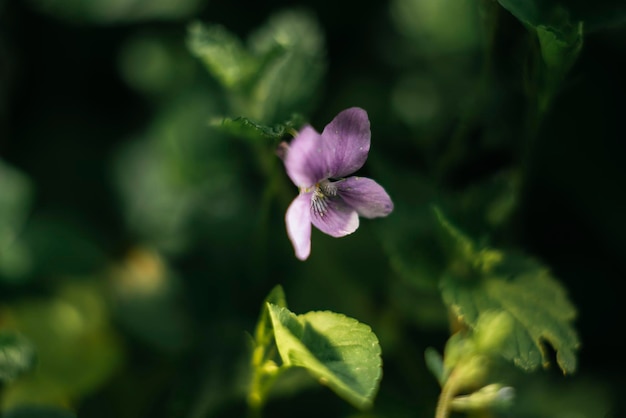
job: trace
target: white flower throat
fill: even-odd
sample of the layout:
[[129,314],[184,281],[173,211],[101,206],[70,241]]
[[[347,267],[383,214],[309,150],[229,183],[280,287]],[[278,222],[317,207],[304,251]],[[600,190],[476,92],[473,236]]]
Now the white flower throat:
[[[328,202],[329,198],[337,196],[337,186],[329,180],[323,180],[314,186],[313,194],[311,200],[311,209],[322,218],[328,210]],[[309,189],[305,189],[305,193],[311,190]]]

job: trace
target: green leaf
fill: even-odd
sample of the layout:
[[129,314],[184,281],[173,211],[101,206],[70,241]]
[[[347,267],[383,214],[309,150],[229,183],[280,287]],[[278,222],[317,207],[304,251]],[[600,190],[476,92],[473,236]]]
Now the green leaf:
[[268,303],[280,307],[287,308],[287,304],[285,294],[282,286],[278,285],[273,288],[265,299],[260,312],[259,319],[255,332],[255,341],[258,346],[266,347],[270,342],[270,340],[273,336],[273,329],[268,308]]
[[537,2],[533,0],[498,0],[502,6],[508,10],[524,24],[533,33],[537,35],[541,57],[543,65],[536,68],[536,75],[539,88],[538,95],[538,104],[541,111],[545,110],[568,72],[577,59],[583,45],[583,20],[571,18],[571,11],[560,4],[549,2]]
[[427,347],[424,354],[425,360],[426,365],[429,371],[434,375],[441,387],[443,387],[447,378],[445,370],[442,356],[435,349],[431,347]]
[[199,22],[193,22],[188,29],[188,46],[192,54],[201,59],[208,70],[226,87],[232,89],[241,88],[254,74],[258,68],[258,62],[248,51],[237,37],[219,25],[204,25]]
[[[574,20],[584,22],[585,27],[591,30],[595,30],[608,27],[620,25],[626,22],[626,4],[621,0],[598,0],[591,2],[584,0],[571,0],[565,3],[567,12],[571,15]],[[544,24],[549,24],[554,10],[561,8],[564,9],[563,3],[556,0],[498,0],[501,6],[507,10],[522,22],[527,25],[535,27]]]
[[539,73],[540,89],[538,93],[539,106],[542,111],[546,109],[579,55],[583,44],[583,21],[572,21],[568,11],[562,7],[558,6],[553,9],[549,17],[549,23],[536,25],[535,30],[539,43],[543,65]]
[[267,400],[269,393],[278,377],[287,369],[278,367],[277,362],[278,361],[274,336],[274,331],[272,322],[270,318],[269,306],[277,306],[287,308],[286,298],[282,286],[278,285],[273,288],[265,299],[260,312],[255,332],[251,357],[252,374],[250,384],[248,388],[248,405],[255,410],[260,410]]
[[536,28],[538,38],[540,43],[542,58],[547,67],[552,73],[552,77],[557,79],[563,77],[575,62],[582,48],[583,42],[583,22],[572,23],[568,20],[559,27],[555,27],[540,25]]
[[498,0],[501,6],[507,10],[519,20],[527,25],[536,26],[539,22],[541,18],[541,9],[539,4],[534,0]]
[[266,137],[277,141],[298,128],[304,123],[303,117],[298,114],[293,114],[290,119],[282,123],[271,126],[260,124],[246,117],[226,118],[218,119],[211,121],[211,125],[220,129],[234,136],[238,136],[256,140],[260,137]]
[[[271,124],[288,119],[293,113],[306,113],[311,110],[313,105],[326,69],[326,62],[323,32],[315,19],[311,14],[301,11],[289,10],[271,16],[268,22],[252,34],[249,39],[249,48],[246,48],[238,38],[219,25],[203,25],[197,22],[189,26],[188,45],[192,54],[201,59],[207,68],[231,93],[228,97],[232,114],[241,114],[249,117],[250,121],[240,120],[244,128],[256,128],[251,120],[255,120],[260,124]],[[271,130],[260,129],[274,136]],[[233,125],[227,121],[225,125]]]
[[296,315],[285,308],[268,303],[278,349],[285,366],[297,366],[305,368],[321,383],[326,385],[357,408],[364,409],[371,407],[382,376],[381,349],[377,338],[370,327],[344,315],[327,311],[319,311],[309,312],[303,315]]
[[13,380],[22,374],[31,370],[34,366],[36,362],[36,354],[35,349],[31,342],[19,334],[12,332],[2,331],[0,334],[0,382],[5,382]]
[[564,373],[573,373],[576,368],[576,351],[579,346],[578,336],[571,323],[576,318],[576,311],[559,282],[551,276],[547,269],[529,258],[484,247],[480,248],[468,237],[446,220],[441,212],[437,212],[442,227],[448,234],[448,245],[452,245],[450,269],[441,279],[440,286],[444,302],[462,323],[476,329],[481,314],[497,315],[505,311],[506,323],[510,330],[507,336],[497,335],[500,346],[499,352],[524,370],[533,370],[540,365],[547,366],[549,362],[549,354],[544,344],[548,343],[555,349],[557,362]]

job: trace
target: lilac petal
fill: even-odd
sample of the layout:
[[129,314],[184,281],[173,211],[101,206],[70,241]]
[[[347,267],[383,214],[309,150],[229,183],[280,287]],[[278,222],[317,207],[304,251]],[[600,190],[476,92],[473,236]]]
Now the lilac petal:
[[325,178],[323,173],[326,171],[324,159],[320,157],[320,135],[312,127],[307,125],[299,133],[291,142],[288,150],[284,159],[285,168],[289,177],[296,186],[303,188],[309,188]]
[[285,217],[287,232],[295,251],[296,257],[301,260],[306,260],[310,254],[311,246],[311,211],[310,209],[312,193],[300,193],[293,201],[287,210]]
[[359,227],[359,220],[357,212],[339,198],[327,198],[326,203],[326,210],[321,214],[310,208],[311,216],[311,222],[320,230],[328,235],[335,237],[342,237],[352,233]]
[[371,136],[369,119],[366,111],[360,108],[354,107],[340,112],[325,128],[321,135],[321,152],[325,160],[325,173],[324,179],[344,177],[353,173],[363,166],[367,158],[370,147]]
[[333,183],[337,188],[338,195],[349,205],[355,209],[359,215],[367,218],[371,218],[387,216],[393,209],[394,205],[384,188],[373,180],[368,178],[355,176]]

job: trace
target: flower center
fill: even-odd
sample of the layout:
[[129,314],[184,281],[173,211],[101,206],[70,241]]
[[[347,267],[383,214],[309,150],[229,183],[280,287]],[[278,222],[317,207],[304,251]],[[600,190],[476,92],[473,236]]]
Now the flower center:
[[337,195],[337,187],[333,183],[328,180],[323,180],[315,185],[311,201],[311,209],[322,218],[328,210],[328,202],[329,198]]

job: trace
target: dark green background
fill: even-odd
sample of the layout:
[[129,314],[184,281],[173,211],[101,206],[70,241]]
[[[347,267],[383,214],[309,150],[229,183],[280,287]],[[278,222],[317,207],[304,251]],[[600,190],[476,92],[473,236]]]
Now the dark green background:
[[[104,24],[74,21],[38,11],[30,2],[0,1],[0,156],[31,179],[36,189],[30,220],[47,219],[51,226],[41,247],[45,261],[23,284],[0,283],[0,302],[5,305],[30,295],[47,295],[68,276],[86,276],[121,258],[136,239],[124,224],[121,205],[110,175],[111,160],[119,146],[144,129],[158,112],[154,101],[128,86],[119,74],[118,55],[123,43],[138,31],[170,39],[185,53],[186,26],[192,19],[220,23],[243,38],[276,10],[292,6],[291,2],[209,1],[192,16],[178,19]],[[573,16],[591,20],[581,54],[531,143],[519,132],[526,110],[519,83],[527,30],[503,9],[494,53],[502,80],[492,88],[500,88],[498,101],[485,109],[484,122],[493,118],[510,128],[508,140],[516,146],[499,145],[490,151],[471,154],[435,183],[438,189],[455,191],[479,182],[515,161],[522,161],[526,180],[513,226],[515,245],[544,262],[562,282],[580,313],[576,325],[582,341],[578,377],[599,379],[618,396],[623,352],[621,290],[626,274],[626,198],[624,99],[626,92],[626,30],[617,24],[625,10],[607,2],[594,6],[572,5]],[[320,258],[308,266],[294,259],[281,221],[286,205],[275,203],[270,224],[271,242],[258,244],[270,254],[263,264],[247,251],[249,235],[243,230],[229,236],[227,226],[214,232],[225,236],[223,246],[209,240],[205,248],[191,250],[171,262],[184,283],[183,301],[195,342],[182,353],[170,354],[137,339],[121,326],[127,352],[126,364],[106,385],[80,402],[77,416],[185,416],[201,402],[205,377],[219,369],[219,376],[228,376],[233,354],[245,349],[244,331],[252,331],[262,297],[276,284],[282,284],[295,301],[292,310],[333,309],[356,316],[344,299],[365,297],[373,317],[383,310],[376,308],[394,302],[387,296],[385,280],[393,280],[372,223],[365,223],[355,236],[345,239],[351,246],[343,261],[324,270]],[[328,73],[310,121],[319,131],[341,109],[355,105],[367,109],[372,123],[372,148],[383,160],[429,177],[425,156],[412,144],[420,134],[400,122],[389,102],[389,93],[402,73],[423,64],[407,55],[407,45],[399,42],[385,2],[302,2],[297,3],[313,11],[325,33],[328,56]],[[424,329],[407,321],[399,325],[402,349],[388,359],[383,345],[384,373],[380,395],[381,416],[422,416],[417,408],[433,408],[437,391],[435,383],[424,371],[420,360],[426,345],[441,349],[447,337],[446,328]],[[349,416],[351,408],[325,392],[313,391],[271,404],[267,416]],[[359,297],[333,287],[332,275],[353,267],[351,273],[369,289]],[[412,190],[389,184],[391,176],[380,176],[399,209],[413,198]],[[237,169],[252,202],[258,201],[264,179]],[[82,241],[63,235],[66,224],[105,257],[74,256]],[[343,242],[313,234],[313,255],[325,245],[332,254],[341,254]],[[311,294],[296,278],[304,274],[308,277],[325,276]],[[470,150],[488,124],[477,123],[468,137]],[[446,138],[454,129],[455,109],[449,109],[450,123],[439,137]],[[234,142],[230,151],[248,156],[246,144]],[[215,84],[197,61],[195,76]],[[242,406],[235,400],[225,406],[226,416]],[[438,64],[444,73],[455,59],[441,59]],[[609,415],[619,417],[618,397]],[[369,246],[359,247],[358,240],[369,241]],[[419,376],[407,377],[413,367]],[[450,145],[443,138],[439,149]],[[554,366],[548,374],[559,375]]]

